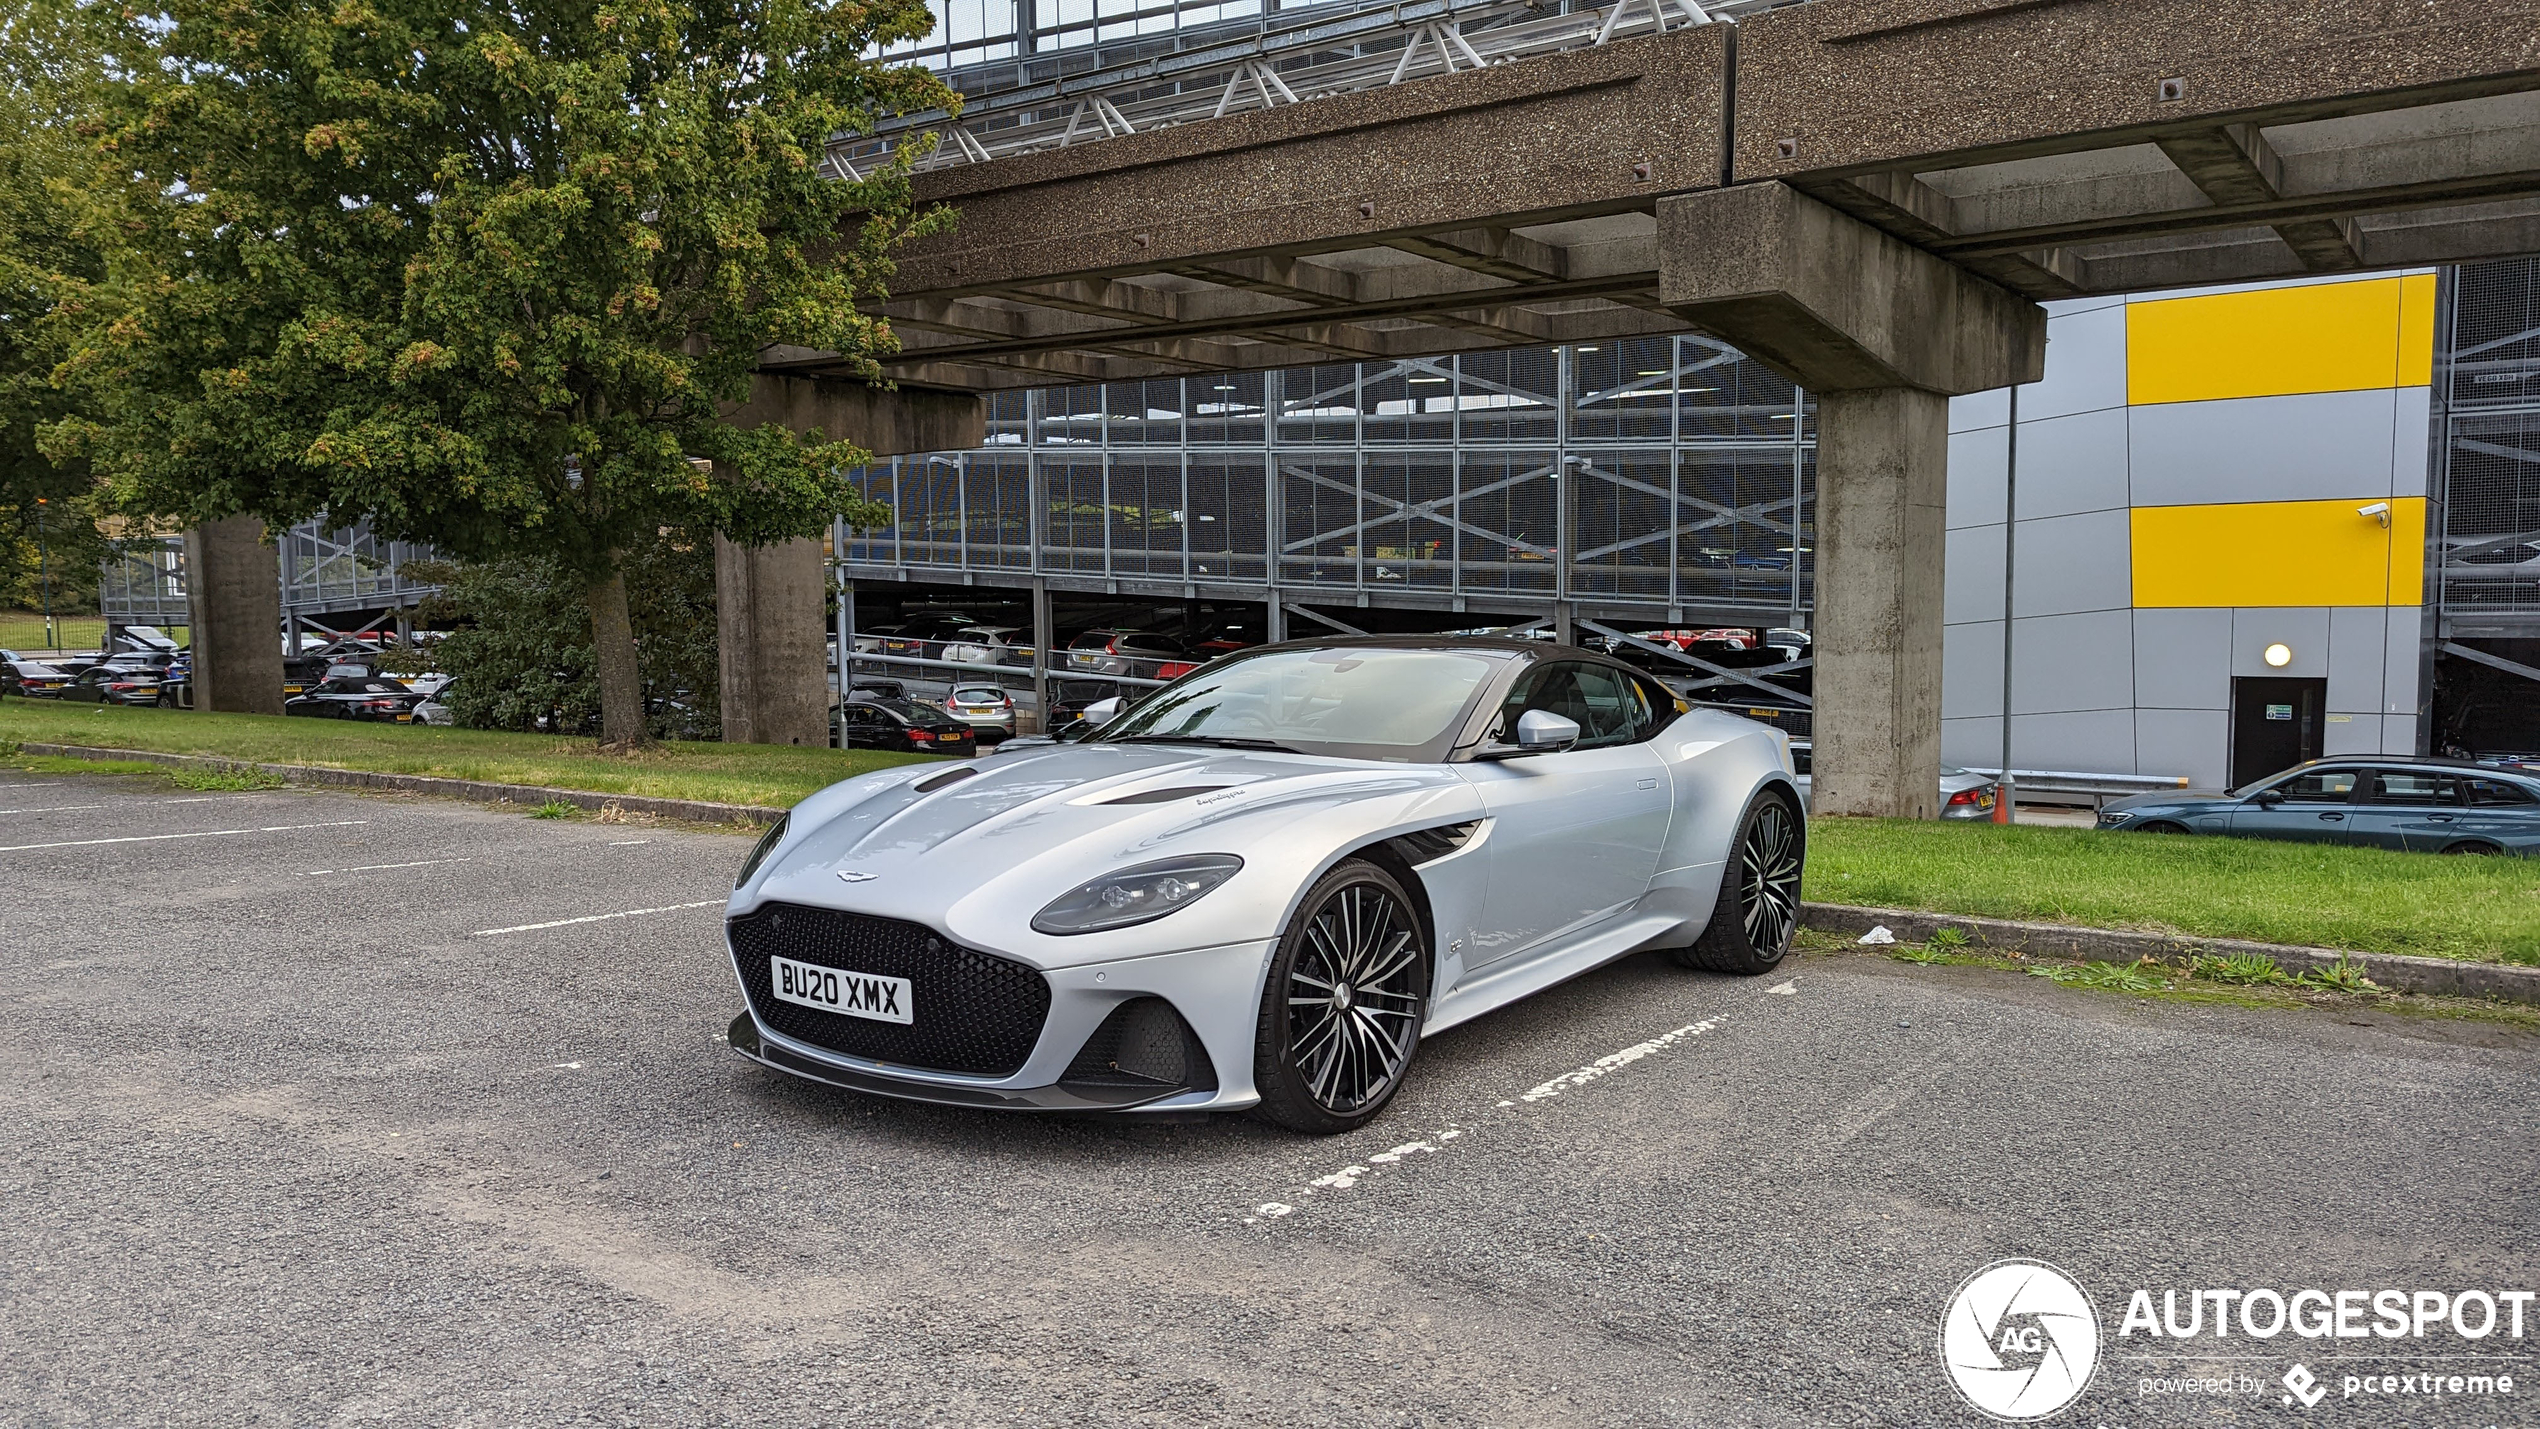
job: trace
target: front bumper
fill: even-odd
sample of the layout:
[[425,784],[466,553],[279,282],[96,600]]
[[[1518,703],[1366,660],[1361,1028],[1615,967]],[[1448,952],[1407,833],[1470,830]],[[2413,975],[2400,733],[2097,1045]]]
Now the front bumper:
[[[1273,944],[1263,941],[1043,970],[1052,998],[1032,1050],[1019,1069],[1005,1077],[972,1076],[867,1060],[784,1035],[758,1021],[746,980],[742,981],[745,1009],[730,1025],[732,1050],[772,1069],[860,1092],[930,1103],[1030,1111],[1171,1113],[1241,1109],[1259,1101],[1253,1080],[1254,1044],[1263,985]],[[1178,1014],[1208,1065],[1201,1085],[1165,1083],[1122,1084],[1084,1077],[1080,1057],[1123,1005],[1158,998]]]

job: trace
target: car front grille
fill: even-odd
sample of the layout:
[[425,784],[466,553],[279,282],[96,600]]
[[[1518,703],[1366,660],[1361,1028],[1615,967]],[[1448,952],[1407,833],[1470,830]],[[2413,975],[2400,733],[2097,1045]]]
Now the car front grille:
[[[772,903],[726,924],[729,942],[753,1011],[764,1026],[786,1037],[853,1057],[914,1068],[982,1076],[1008,1076],[1021,1068],[1036,1044],[1051,1004],[1050,986],[1040,972],[1019,962],[960,946],[930,928],[911,922],[783,903]],[[776,999],[771,989],[770,956],[852,972],[909,979],[914,1021],[901,1024],[840,1015]]]

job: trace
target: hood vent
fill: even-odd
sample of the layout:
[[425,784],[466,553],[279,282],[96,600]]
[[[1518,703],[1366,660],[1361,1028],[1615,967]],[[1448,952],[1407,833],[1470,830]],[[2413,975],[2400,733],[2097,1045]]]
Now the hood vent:
[[918,782],[912,786],[915,792],[922,794],[930,793],[975,776],[979,771],[975,768],[957,768]]
[[1136,792],[1112,799],[1100,801],[1103,806],[1165,803],[1215,792],[1231,786],[1220,785],[1162,788]]

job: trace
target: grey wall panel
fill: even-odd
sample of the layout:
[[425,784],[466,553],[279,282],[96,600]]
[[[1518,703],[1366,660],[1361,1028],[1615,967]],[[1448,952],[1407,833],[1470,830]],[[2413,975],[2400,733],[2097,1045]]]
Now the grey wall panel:
[[2407,718],[2413,740],[2413,722],[2420,704],[2421,655],[2424,642],[2423,609],[2417,606],[2395,606],[2382,612],[2386,625],[2380,711],[2385,715]]
[[2414,714],[2404,715],[2386,715],[2382,717],[2382,744],[2379,752],[2389,754],[2413,754],[2417,747],[2417,722]]
[[[2329,619],[2327,607],[2243,608],[2235,612],[2232,642],[2231,673],[2236,676],[2324,677],[2328,672],[2329,648]],[[2274,642],[2288,645],[2293,659],[2283,668],[2266,665],[2263,652]]]
[[1996,524],[1949,530],[1945,535],[1944,580],[1944,621],[1949,624],[2001,619],[2003,604],[2003,526]]
[[2128,409],[2116,408],[2031,422],[2024,413],[2019,432],[2016,498],[2018,515],[2024,520],[2128,507]]
[[2384,646],[2387,624],[2385,609],[2377,607],[2336,607],[2329,610],[2328,711],[2382,713],[2382,693],[2386,667]]
[[2136,407],[2129,411],[2132,500],[2137,506],[2386,497],[2390,492],[2394,411],[2394,393],[2384,390],[2265,397]]
[[1941,758],[1944,765],[1961,767],[1994,768],[2000,763],[2001,745],[2001,728],[1998,718],[1966,717],[1953,718],[1945,716],[1942,723]]
[[2007,421],[2008,389],[1993,389],[1952,398],[1949,405],[1949,430],[1953,433],[2003,425]]
[[2229,718],[2225,711],[2144,709],[2136,712],[2136,772],[2158,775],[2186,775],[2197,789],[2220,789],[2227,781]]
[[2050,317],[2043,381],[2022,387],[2019,405],[2022,420],[2034,420],[2124,406],[2127,401],[2126,341],[2126,311],[2124,305],[2112,305]]
[[2395,395],[2391,495],[2403,497],[2420,497],[2427,494],[2429,465],[2434,438],[2431,415],[2431,389],[2423,387],[2400,388]]
[[2015,716],[2012,723],[2012,755],[2014,768],[2099,773],[2135,773],[2137,712],[2129,708]]
[[2050,615],[2125,608],[2131,606],[2130,512],[2123,509],[2019,522],[2015,547],[2016,588],[2012,596],[2015,615]]
[[2144,707],[2217,710],[2229,709],[2233,612],[2227,608],[2175,608],[2133,611],[2135,704]]
[[2380,753],[2381,717],[2374,714],[2329,714],[2323,731],[2322,756],[2335,756]]
[[1998,523],[2003,519],[2006,458],[2006,427],[2000,426],[1950,435],[1947,464],[1946,524],[1951,528]]
[[2016,665],[2012,704],[2015,714],[2127,709],[2134,705],[2132,611],[2117,610],[2019,619],[2015,622],[2014,640]]
[[1944,628],[1942,711],[1944,719],[1963,717],[1998,717],[2001,709],[2002,661],[2002,628],[1999,619],[1949,625]]

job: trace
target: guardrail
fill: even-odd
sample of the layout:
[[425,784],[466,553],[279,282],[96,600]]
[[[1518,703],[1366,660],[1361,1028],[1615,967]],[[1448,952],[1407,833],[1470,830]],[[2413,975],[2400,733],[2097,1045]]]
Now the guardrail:
[[[2089,796],[2095,809],[2107,799],[2142,793],[2189,788],[2190,776],[2102,773],[2011,769],[2011,780],[2020,793],[2065,793]],[[2000,778],[2004,772],[1998,768],[1963,766],[1967,772]]]

